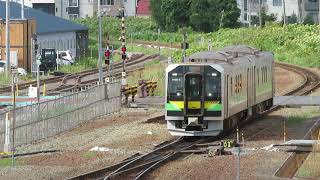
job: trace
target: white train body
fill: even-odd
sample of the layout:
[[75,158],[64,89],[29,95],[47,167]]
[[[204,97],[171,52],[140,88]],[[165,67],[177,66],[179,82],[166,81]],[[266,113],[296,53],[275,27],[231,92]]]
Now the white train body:
[[274,93],[274,58],[272,53],[260,51],[246,46],[233,46],[222,49],[218,52],[201,52],[191,55],[185,63],[169,65],[166,70],[166,115],[167,127],[170,133],[175,136],[215,136],[227,129],[235,127],[238,122],[246,116],[250,116],[262,111],[272,106]]

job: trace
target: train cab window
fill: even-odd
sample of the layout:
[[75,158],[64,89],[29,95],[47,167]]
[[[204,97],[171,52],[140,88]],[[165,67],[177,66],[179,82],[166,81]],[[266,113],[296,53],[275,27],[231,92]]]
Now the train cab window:
[[200,75],[195,75],[191,74],[186,76],[186,93],[189,101],[192,100],[199,100],[201,99],[201,95],[202,89],[201,91],[202,82],[201,84],[202,76]]
[[205,76],[204,78],[205,84],[205,100],[220,100],[221,98],[221,73],[217,71],[211,67],[205,67],[204,72]]
[[173,100],[183,100],[184,94],[184,89],[183,67],[180,66],[173,70],[168,74],[168,99]]

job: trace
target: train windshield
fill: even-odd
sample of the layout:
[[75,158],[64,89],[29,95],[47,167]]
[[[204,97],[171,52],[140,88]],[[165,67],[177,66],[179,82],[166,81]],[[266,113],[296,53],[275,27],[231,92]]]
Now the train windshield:
[[205,78],[204,76],[205,86],[205,100],[221,100],[221,73],[217,71],[211,67],[207,66],[204,70]]
[[198,74],[190,74],[186,76],[186,92],[188,100],[188,101],[199,100],[197,101],[201,100],[201,96],[202,92],[201,87],[202,86],[201,84],[202,76]]
[[178,67],[169,73],[168,78],[168,98],[171,100],[183,100],[184,94],[184,83],[183,78],[184,80],[183,67],[181,66],[179,67]]
[[[168,100],[175,101],[184,101],[184,92],[189,93],[185,95],[188,97],[188,98],[200,100],[200,96],[204,95],[204,101],[221,101],[221,73],[216,70],[210,66],[179,66],[168,73]],[[185,79],[185,74],[189,73],[201,75],[200,77],[196,76],[192,76],[191,75],[189,79]],[[185,91],[185,85],[189,85],[188,91]],[[198,88],[204,88],[204,94],[202,94],[202,90]]]

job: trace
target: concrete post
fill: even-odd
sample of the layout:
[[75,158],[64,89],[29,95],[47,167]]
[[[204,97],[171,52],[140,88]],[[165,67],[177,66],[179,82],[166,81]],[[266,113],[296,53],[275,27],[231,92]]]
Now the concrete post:
[[24,0],[21,0],[21,19],[25,19],[24,14]]
[[8,0],[6,0],[6,63],[7,61],[6,66],[6,71],[7,75],[10,75],[11,73],[10,55],[10,1]]
[[6,113],[5,124],[5,138],[4,151],[5,153],[9,153],[10,151],[10,147],[9,149],[10,145],[10,126],[9,117],[9,113]]

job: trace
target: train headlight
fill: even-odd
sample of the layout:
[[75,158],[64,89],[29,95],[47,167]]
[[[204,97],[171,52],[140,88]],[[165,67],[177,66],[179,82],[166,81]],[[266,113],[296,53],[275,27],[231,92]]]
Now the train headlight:
[[178,91],[177,96],[181,96],[181,92],[180,94]]
[[212,95],[212,93],[208,93],[208,96],[211,97]]
[[212,73],[211,76],[216,77],[217,75],[217,73]]

